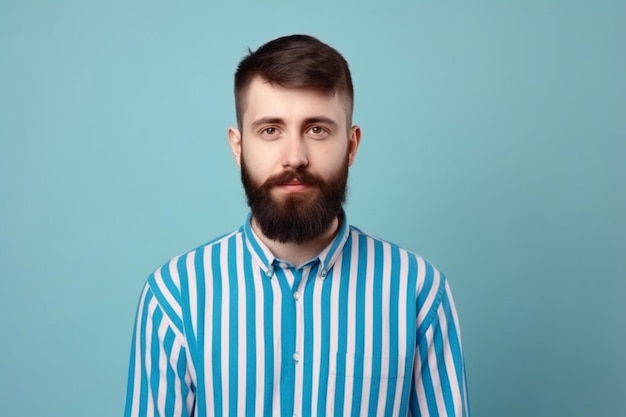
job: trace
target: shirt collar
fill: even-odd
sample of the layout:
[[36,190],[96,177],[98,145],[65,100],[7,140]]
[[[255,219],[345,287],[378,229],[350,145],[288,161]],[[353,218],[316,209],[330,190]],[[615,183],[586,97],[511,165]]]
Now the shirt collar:
[[[267,277],[271,278],[274,273],[274,264],[277,259],[267,246],[262,242],[251,227],[252,214],[250,212],[243,227],[243,233],[246,245],[255,263],[259,265]],[[342,210],[340,216],[340,220],[339,229],[335,237],[320,253],[316,258],[320,263],[317,276],[324,280],[332,267],[339,257],[346,242],[349,236],[349,225],[344,211]]]

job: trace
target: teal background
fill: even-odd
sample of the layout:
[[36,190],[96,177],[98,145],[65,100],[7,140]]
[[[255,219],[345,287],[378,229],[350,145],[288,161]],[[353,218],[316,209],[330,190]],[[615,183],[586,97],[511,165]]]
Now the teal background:
[[626,416],[626,9],[624,1],[434,2],[347,3],[293,2],[37,2],[0,0],[0,415],[9,417],[52,416],[113,416],[122,414],[132,323],[140,290],[148,274],[168,258],[239,226],[247,213],[236,167],[227,148],[226,128],[235,122],[231,86],[234,67],[247,50],[277,36],[297,32],[311,33],[339,48],[351,64],[356,91],[355,121],[363,127],[363,145],[352,172],[348,219],[366,231],[404,245],[436,263],[451,280],[461,320],[473,416]]

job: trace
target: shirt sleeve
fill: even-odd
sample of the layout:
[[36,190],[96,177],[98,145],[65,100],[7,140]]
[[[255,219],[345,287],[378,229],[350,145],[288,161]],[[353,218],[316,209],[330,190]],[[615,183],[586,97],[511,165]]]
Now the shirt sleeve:
[[428,322],[424,332],[418,333],[412,391],[410,401],[410,414],[415,417],[419,416],[438,417],[470,417],[465,371],[458,318],[449,285],[441,274],[437,294],[427,317]]
[[153,291],[146,285],[139,302],[133,334],[124,417],[176,417],[192,415],[195,398],[187,365],[185,339],[159,302]]

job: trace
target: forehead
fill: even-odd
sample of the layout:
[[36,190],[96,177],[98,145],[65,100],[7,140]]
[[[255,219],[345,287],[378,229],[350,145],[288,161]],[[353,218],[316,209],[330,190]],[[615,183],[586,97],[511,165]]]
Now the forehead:
[[253,122],[261,118],[279,118],[289,122],[295,122],[312,117],[323,116],[333,119],[339,125],[344,127],[347,123],[347,110],[344,102],[338,94],[331,94],[312,88],[287,88],[272,84],[257,76],[251,82],[244,94],[243,121],[244,126],[248,126]]

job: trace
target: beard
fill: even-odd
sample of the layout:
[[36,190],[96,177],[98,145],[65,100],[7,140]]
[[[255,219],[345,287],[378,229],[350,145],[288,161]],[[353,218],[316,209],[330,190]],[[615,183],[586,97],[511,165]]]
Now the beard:
[[[339,169],[327,178],[323,178],[310,172],[305,168],[285,171],[269,178],[263,182],[257,181],[251,174],[247,167],[243,153],[241,157],[241,178],[252,215],[264,235],[270,239],[283,243],[287,242],[300,243],[310,241],[320,236],[328,230],[334,220],[342,215],[342,208],[346,198],[348,173],[348,154]],[[295,178],[301,183],[310,187],[303,192],[291,193],[278,197],[272,197],[271,192],[274,187],[287,183]]]

